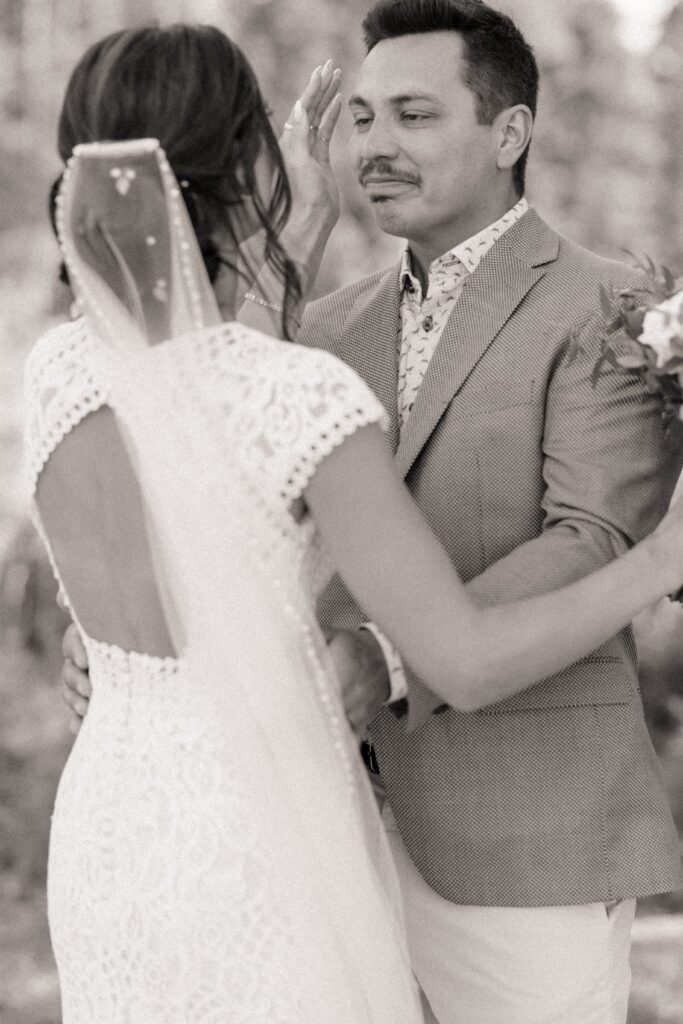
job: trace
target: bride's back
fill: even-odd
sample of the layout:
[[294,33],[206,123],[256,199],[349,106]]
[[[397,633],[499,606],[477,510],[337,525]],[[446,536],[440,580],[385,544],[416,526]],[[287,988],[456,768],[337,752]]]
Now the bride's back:
[[93,344],[81,322],[56,327],[39,342],[30,358],[27,373],[29,448],[34,498],[42,531],[67,602],[84,633],[91,639],[160,658],[176,655],[156,577],[144,506],[137,478],[115,414],[107,403],[107,382],[97,377],[93,357]]
[[167,658],[175,654],[156,580],[140,489],[112,409],[105,406],[89,414],[60,441],[42,470],[36,486],[36,504],[70,606],[84,632],[93,639],[131,651]]

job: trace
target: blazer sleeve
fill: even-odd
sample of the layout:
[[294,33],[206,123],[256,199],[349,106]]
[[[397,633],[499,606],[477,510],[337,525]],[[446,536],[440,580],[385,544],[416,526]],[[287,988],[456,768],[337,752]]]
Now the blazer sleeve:
[[[467,584],[468,593],[482,605],[494,605],[549,592],[591,573],[626,551],[655,528],[668,507],[683,461],[683,446],[679,435],[666,435],[662,424],[661,404],[636,375],[606,368],[595,384],[591,375],[599,354],[604,322],[597,316],[586,322],[580,331],[581,355],[572,360],[568,357],[569,334],[563,339],[548,388],[543,439],[544,520],[541,534],[513,550]],[[413,677],[409,676],[408,731],[418,728],[443,702]]]

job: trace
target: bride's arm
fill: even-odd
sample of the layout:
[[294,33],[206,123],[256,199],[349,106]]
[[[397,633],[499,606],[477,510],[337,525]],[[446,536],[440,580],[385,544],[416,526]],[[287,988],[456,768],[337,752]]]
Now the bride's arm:
[[678,503],[653,534],[622,557],[581,580],[552,593],[496,607],[478,607],[468,595],[447,554],[423,518],[405,485],[399,479],[381,431],[375,426],[359,429],[320,464],[306,491],[306,500],[341,576],[360,605],[398,647],[411,667],[450,707],[469,712],[506,698],[549,676],[587,654],[630,622],[637,612],[665,594],[675,591],[683,581],[683,511]]

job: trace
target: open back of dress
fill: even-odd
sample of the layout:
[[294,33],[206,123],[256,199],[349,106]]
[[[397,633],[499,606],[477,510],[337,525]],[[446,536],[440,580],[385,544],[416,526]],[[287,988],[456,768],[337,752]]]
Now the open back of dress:
[[122,649],[164,658],[177,655],[157,582],[140,487],[112,409],[105,406],[87,415],[54,449],[38,479],[35,499],[42,524],[68,605],[84,633],[90,638]]

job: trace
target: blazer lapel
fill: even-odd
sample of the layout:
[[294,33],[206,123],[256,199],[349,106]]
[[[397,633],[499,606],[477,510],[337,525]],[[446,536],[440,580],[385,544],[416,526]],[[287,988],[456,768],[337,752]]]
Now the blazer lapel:
[[559,238],[531,209],[527,215],[505,233],[484,258],[478,268],[466,281],[459,299],[445,327],[417,395],[409,420],[403,429],[396,456],[398,468],[404,477],[408,473],[453,398],[462,387],[474,368],[527,294],[545,272],[545,265],[557,257]]
[[343,360],[360,374],[381,401],[390,418],[390,425],[387,437],[395,453],[399,442],[398,398],[398,341],[400,329],[399,265],[386,273],[376,286],[358,299],[345,323],[341,346]]

